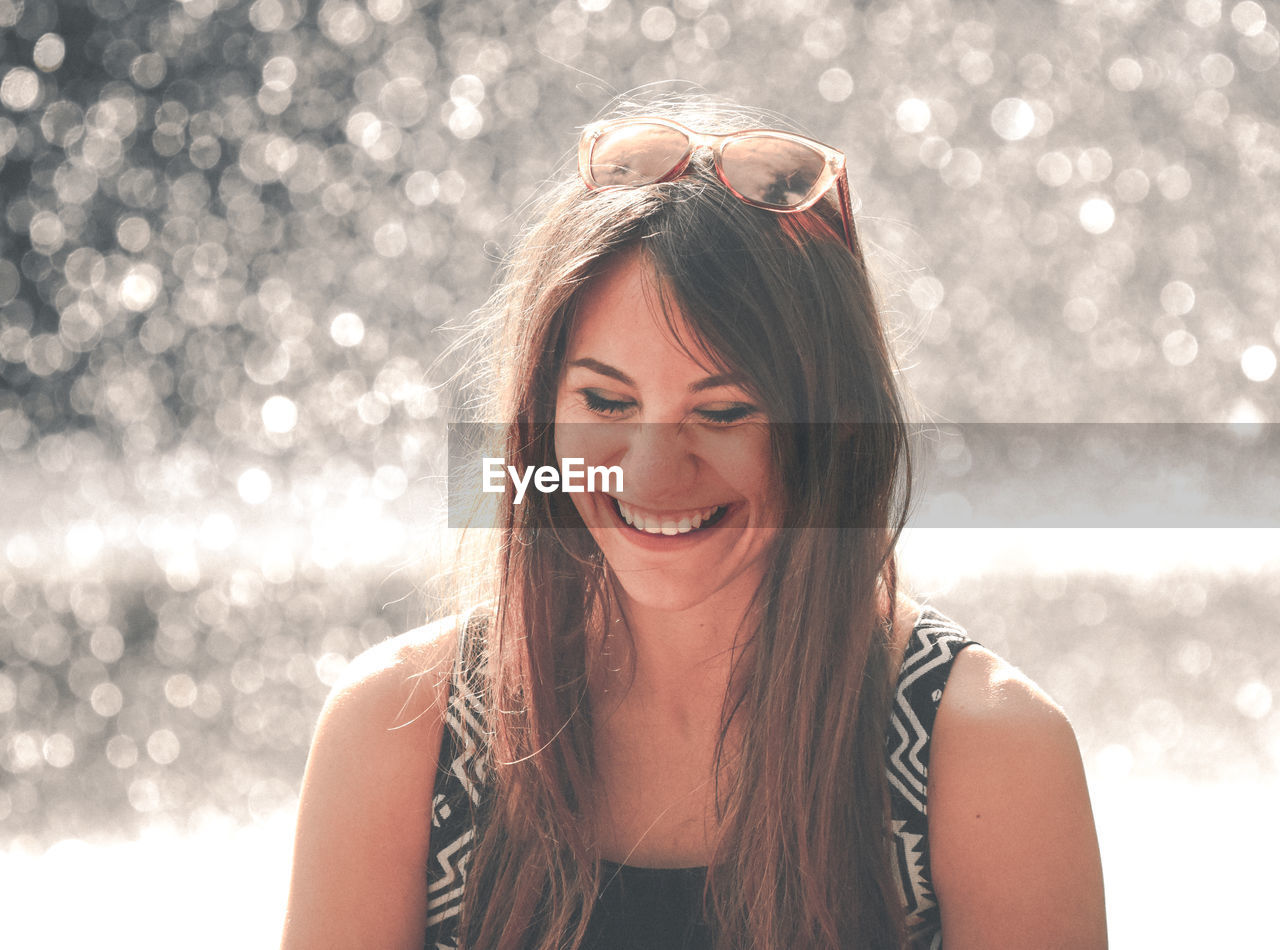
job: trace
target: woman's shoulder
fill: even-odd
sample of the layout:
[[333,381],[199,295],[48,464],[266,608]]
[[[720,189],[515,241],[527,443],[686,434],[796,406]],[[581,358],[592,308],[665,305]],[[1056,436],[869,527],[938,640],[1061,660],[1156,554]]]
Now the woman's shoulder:
[[308,761],[301,794],[284,943],[286,947],[379,945],[398,946],[420,942],[425,919],[426,893],[421,871],[429,843],[431,794],[443,730],[450,672],[457,646],[459,622],[451,618],[418,628],[369,648],[350,663],[332,689],[319,718]]
[[929,779],[929,828],[933,873],[949,947],[1057,945],[1087,947],[1106,946],[1100,857],[1083,765],[1075,734],[1063,710],[1032,680],[1003,658],[979,645],[970,644],[955,656],[933,731]]
[[357,705],[367,710],[383,709],[397,721],[392,725],[400,726],[437,708],[447,699],[448,681],[457,652],[462,620],[459,616],[451,616],[413,629],[369,647],[350,662],[333,686],[325,709]]

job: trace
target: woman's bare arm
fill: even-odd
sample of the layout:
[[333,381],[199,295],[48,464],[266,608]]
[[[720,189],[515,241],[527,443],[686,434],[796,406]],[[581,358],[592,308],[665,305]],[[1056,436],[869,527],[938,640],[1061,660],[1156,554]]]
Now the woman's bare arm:
[[1107,940],[1101,861],[1083,766],[1074,733],[1063,712],[1037,687],[1008,664],[984,649],[972,646],[957,657],[939,711],[933,735],[929,777],[929,821],[932,870],[940,907],[947,950],[1105,949]]
[[426,877],[432,793],[447,697],[447,677],[456,649],[456,625],[447,620],[375,646],[355,660],[332,691],[321,714],[308,759],[300,801],[290,889],[282,946],[287,950],[339,950],[343,948],[421,948],[425,924]]

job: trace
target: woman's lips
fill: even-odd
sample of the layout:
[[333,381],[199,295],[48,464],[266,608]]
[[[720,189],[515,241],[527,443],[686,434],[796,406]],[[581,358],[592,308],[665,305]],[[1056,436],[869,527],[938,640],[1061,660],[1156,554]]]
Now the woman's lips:
[[711,526],[719,521],[728,509],[728,505],[714,505],[696,509],[659,512],[640,508],[609,496],[619,517],[635,531],[650,535],[678,536],[688,534]]

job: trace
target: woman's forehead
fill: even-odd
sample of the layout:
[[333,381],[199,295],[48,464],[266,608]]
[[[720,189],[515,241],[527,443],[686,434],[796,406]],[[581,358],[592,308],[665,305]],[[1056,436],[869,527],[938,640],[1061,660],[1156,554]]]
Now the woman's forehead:
[[672,289],[644,252],[633,249],[619,255],[602,269],[583,290],[576,307],[569,337],[568,358],[570,362],[588,350],[608,351],[620,357],[634,358],[644,353],[651,356],[663,351],[667,359],[690,363],[704,374],[723,373],[727,365],[707,348],[686,317]]

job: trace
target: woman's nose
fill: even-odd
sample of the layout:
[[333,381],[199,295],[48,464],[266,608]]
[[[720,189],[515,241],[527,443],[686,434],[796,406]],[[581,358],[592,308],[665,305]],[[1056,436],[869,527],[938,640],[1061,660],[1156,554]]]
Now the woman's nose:
[[621,462],[625,483],[625,494],[630,498],[653,505],[670,500],[677,500],[685,492],[696,475],[697,460],[687,444],[686,434],[678,423],[637,423],[630,433]]

